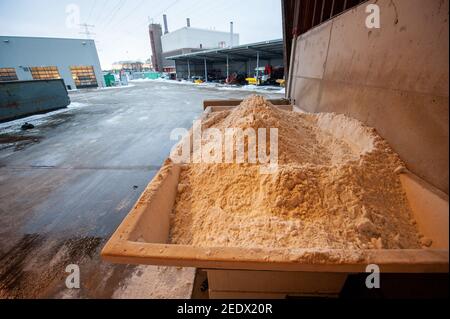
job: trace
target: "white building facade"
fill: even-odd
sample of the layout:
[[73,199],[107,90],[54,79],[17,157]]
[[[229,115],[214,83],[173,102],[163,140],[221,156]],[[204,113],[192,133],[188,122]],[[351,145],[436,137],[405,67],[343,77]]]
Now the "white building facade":
[[78,88],[101,87],[105,86],[104,80],[96,47],[94,40],[30,37],[0,36],[0,81],[21,80],[32,80],[60,78],[64,80],[66,86],[69,90]]
[[189,27],[184,27],[175,31],[165,34],[161,38],[163,53],[188,48],[205,49],[224,48],[239,45],[239,34],[212,30]]

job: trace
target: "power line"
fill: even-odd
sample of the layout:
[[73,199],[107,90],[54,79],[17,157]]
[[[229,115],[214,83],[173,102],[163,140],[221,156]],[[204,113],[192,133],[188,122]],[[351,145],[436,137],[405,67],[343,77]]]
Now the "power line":
[[[129,13],[122,18],[122,21],[124,21],[129,18],[129,16],[137,10],[146,0],[141,0]],[[111,30],[115,28],[119,25],[120,25],[120,21],[115,23],[111,26]]]
[[110,18],[106,24],[102,27],[103,29],[107,27],[113,20],[116,15],[120,10],[123,6],[125,4],[125,0],[121,0],[116,8],[116,10],[112,13]]
[[[149,21],[155,18],[160,15],[166,11],[171,8],[181,0],[175,0],[163,9],[156,14],[152,16],[147,17],[143,24],[141,23],[133,27],[133,29],[137,29],[145,25],[149,24],[148,20]],[[130,34],[132,33],[129,31],[124,31],[125,33]],[[114,36],[116,37],[112,38],[113,40],[118,38],[120,36]],[[130,15],[132,12],[129,13],[129,14]],[[136,8],[138,7],[137,5]]]
[[194,5],[188,8],[184,13],[187,16],[191,15],[194,11],[199,11],[200,9],[205,7],[205,4],[201,1],[197,1]]
[[[103,16],[106,11],[105,9],[103,12],[102,8],[105,7],[109,0],[103,0],[102,4],[100,6],[98,14],[96,14],[96,16],[94,20],[94,22],[98,22],[100,21],[100,17]],[[101,0],[97,0],[95,1],[99,1]]]
[[227,8],[232,5],[231,0],[227,0],[229,1],[226,1],[221,4],[217,5],[217,2],[207,2],[207,4],[201,5],[200,8],[192,10],[192,9],[185,13],[186,14],[188,18],[191,14],[192,15],[191,19],[196,17],[200,19],[198,20],[202,20],[199,18],[206,12],[210,12],[214,11],[221,12],[226,8]]
[[[100,29],[106,23],[105,21],[109,18],[119,5],[122,1],[123,0],[118,0],[113,6],[109,7],[109,10],[104,10],[100,16],[99,15],[100,23],[99,21]],[[108,0],[106,0],[105,6],[108,2]],[[101,16],[101,20],[100,18]]]
[[91,9],[89,13],[88,17],[86,21],[89,22],[95,7],[96,7],[96,5],[98,2],[94,0],[93,2],[93,6],[92,4]]
[[139,25],[139,27],[143,25],[144,25],[148,24],[148,20],[149,20],[154,19],[159,16],[163,13],[165,12],[172,7],[178,2],[181,0],[175,0],[175,1],[165,8],[156,14],[150,17],[147,18],[149,19],[144,23]]
[[95,33],[90,32],[89,28],[93,28],[96,26],[94,25],[90,25],[86,23],[82,23],[84,24],[79,24],[80,27],[84,27],[85,31],[84,32],[80,32],[78,33],[86,35],[86,38],[89,39],[91,35],[95,35]]

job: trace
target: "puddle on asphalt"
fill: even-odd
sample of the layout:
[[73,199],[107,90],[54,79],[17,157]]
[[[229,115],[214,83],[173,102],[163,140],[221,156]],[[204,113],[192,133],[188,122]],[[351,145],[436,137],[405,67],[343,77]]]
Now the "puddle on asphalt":
[[6,149],[10,148],[14,148],[14,151],[18,151],[23,149],[28,146],[34,144],[38,143],[44,138],[41,136],[25,136],[9,134],[2,134],[4,135],[0,135],[0,151]]
[[13,149],[13,151],[19,151],[24,149],[28,146],[41,142],[44,138],[45,131],[53,129],[65,123],[71,122],[75,115],[70,113],[58,113],[44,118],[40,118],[32,121],[28,120],[30,124],[34,124],[35,128],[25,131],[20,129],[21,125],[27,122],[27,117],[19,122],[17,120],[12,122],[11,126],[5,126],[1,131],[5,132],[0,135],[0,150]]

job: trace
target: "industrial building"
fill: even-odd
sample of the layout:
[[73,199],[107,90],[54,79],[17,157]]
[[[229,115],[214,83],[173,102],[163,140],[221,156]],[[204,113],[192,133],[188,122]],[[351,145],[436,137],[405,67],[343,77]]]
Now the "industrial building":
[[32,37],[0,36],[0,81],[56,79],[62,79],[69,90],[78,88],[101,87],[105,86],[96,46],[94,40],[78,39]]
[[122,70],[132,72],[142,72],[144,69],[144,63],[140,61],[133,61],[127,60],[129,61],[119,61],[112,64],[112,70],[116,71],[120,71]]
[[223,48],[239,45],[239,34],[232,34],[229,32],[218,31],[191,27],[186,26],[173,32],[165,34],[161,37],[163,53],[172,52],[181,48],[194,48],[206,50],[206,49]]
[[225,48],[239,45],[239,34],[233,32],[233,22],[230,23],[230,32],[211,30],[191,27],[191,22],[188,17],[186,21],[186,26],[173,32],[169,32],[167,16],[163,15],[164,27],[164,34],[162,34],[161,24],[150,24],[149,28],[151,45],[153,54],[152,59],[153,64],[156,71],[171,73],[175,73],[176,66],[174,61],[168,58],[174,56],[181,55],[213,49]]
[[162,45],[161,44],[162,29],[160,24],[155,24],[153,23],[149,25],[149,32],[150,42],[152,54],[151,58],[151,62],[155,71],[160,72],[164,71],[163,70]]
[[182,79],[189,79],[193,77],[201,77],[206,80],[215,80],[228,78],[232,73],[245,74],[245,76],[254,76],[259,69],[268,65],[278,68],[284,68],[283,55],[283,39],[275,40],[218,49],[206,50],[199,52],[177,55],[167,58],[175,62],[177,78]]

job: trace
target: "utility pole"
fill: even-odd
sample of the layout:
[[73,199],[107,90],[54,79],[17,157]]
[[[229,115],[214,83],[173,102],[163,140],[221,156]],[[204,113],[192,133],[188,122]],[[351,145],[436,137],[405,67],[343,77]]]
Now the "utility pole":
[[89,39],[91,35],[95,35],[95,33],[90,32],[89,28],[93,28],[96,26],[94,25],[90,25],[86,23],[82,23],[84,24],[79,24],[79,26],[84,28],[85,31],[84,32],[80,32],[78,33],[86,35],[86,38]]

